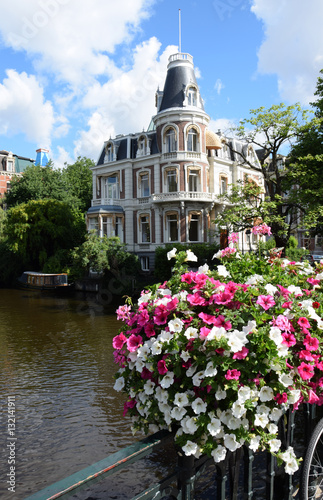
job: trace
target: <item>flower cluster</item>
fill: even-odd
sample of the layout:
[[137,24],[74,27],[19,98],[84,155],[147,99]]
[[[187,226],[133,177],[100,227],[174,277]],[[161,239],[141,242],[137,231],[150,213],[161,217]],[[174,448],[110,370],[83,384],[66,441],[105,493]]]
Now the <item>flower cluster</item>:
[[272,234],[271,232],[271,228],[266,224],[264,223],[253,227],[251,230],[251,231],[253,234],[266,235],[270,236]]
[[228,450],[233,451],[245,444],[255,451],[265,448],[284,462],[286,472],[291,474],[299,467],[293,449],[283,450],[278,433],[278,420],[291,405],[296,409],[303,402],[323,404],[323,384],[321,296],[320,287],[323,277],[323,265],[314,271],[308,264],[294,263],[277,258],[268,262],[247,254],[236,261],[233,254],[226,253],[221,264],[211,271],[206,264],[195,272],[185,267],[185,261],[197,259],[191,251],[177,253],[174,248],[167,257],[176,259],[172,277],[169,281],[142,292],[135,306],[120,306],[116,314],[126,324],[114,338],[115,360],[119,365],[114,388],[118,391],[122,390],[128,395],[123,411],[132,417],[133,430],[152,431],[165,428],[175,430],[175,441],[186,455],[198,456],[204,452],[218,462],[224,459]]

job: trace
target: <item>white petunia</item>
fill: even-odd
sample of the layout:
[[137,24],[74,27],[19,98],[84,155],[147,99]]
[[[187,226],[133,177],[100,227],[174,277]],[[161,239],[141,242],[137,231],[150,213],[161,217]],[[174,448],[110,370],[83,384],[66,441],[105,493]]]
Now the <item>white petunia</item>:
[[285,463],[285,471],[286,473],[291,475],[292,474],[298,469],[298,465],[294,451],[292,447],[289,447],[285,452],[281,453],[278,455]]
[[213,362],[211,361],[207,364],[204,374],[205,377],[212,377],[216,376],[218,371],[216,367],[213,366]]
[[137,302],[138,302],[138,305],[142,304],[140,303],[145,303],[149,301],[151,297],[152,293],[150,292],[146,292],[148,293],[143,293],[139,298]]
[[194,417],[185,417],[181,422],[182,430],[183,428],[184,433],[189,434],[194,434],[198,428],[197,424],[196,423],[196,418]]
[[239,418],[234,417],[236,416],[231,416],[228,421],[227,426],[230,430],[234,430],[238,429],[241,425],[241,419]]
[[230,277],[230,273],[229,272],[224,265],[220,265],[218,266],[217,267],[217,271],[220,276],[225,277]]
[[288,404],[293,404],[297,403],[301,396],[301,391],[299,390],[292,390],[288,398]]
[[271,327],[269,333],[269,338],[274,341],[276,345],[281,345],[283,338],[281,332],[281,330],[277,327]]
[[167,403],[168,401],[168,391],[167,391],[163,389],[159,386],[156,387],[155,395],[155,399],[160,402],[163,403]]
[[227,336],[226,333],[226,331],[224,327],[212,327],[207,337],[208,341],[215,340],[219,340],[222,338]]
[[209,270],[209,266],[207,264],[203,264],[205,265],[199,267],[197,273],[202,274],[202,273],[204,274],[208,272]]
[[163,330],[157,338],[157,342],[164,343],[166,343],[170,341],[173,337],[172,333],[169,331],[167,331]]
[[278,427],[277,425],[273,423],[269,423],[268,425],[267,423],[267,429],[270,434],[277,434],[278,432]]
[[146,360],[150,352],[150,347],[146,344],[142,345],[137,349],[137,355],[138,357],[143,359]]
[[245,335],[249,334],[251,332],[256,329],[257,323],[255,322],[257,321],[252,320],[248,321],[247,325],[245,325],[242,329]]
[[188,440],[185,446],[182,447],[183,450],[186,456],[194,455],[197,453],[198,449],[198,445],[195,443],[189,440]]
[[238,448],[241,447],[241,444],[237,442],[236,437],[234,434],[226,434],[224,437],[224,444],[226,448],[233,452]]
[[182,351],[180,355],[180,357],[184,360],[182,361],[186,362],[190,359],[191,355],[189,351]]
[[238,391],[238,400],[243,403],[244,402],[249,399],[251,399],[251,391],[250,387],[246,386],[242,386],[244,387],[240,387]]
[[249,447],[252,451],[256,452],[258,449],[260,444],[261,438],[260,436],[256,436],[250,439]]
[[195,414],[205,413],[205,412],[207,408],[207,403],[206,403],[200,398],[198,398],[194,400],[192,404],[192,408]]
[[216,390],[215,396],[216,400],[220,401],[221,400],[225,399],[227,394],[225,390],[221,389],[217,389],[217,392]]
[[185,336],[188,340],[192,338],[198,338],[198,329],[193,327],[188,327],[190,328],[187,328],[184,334]]
[[263,386],[265,387],[262,387],[259,393],[259,398],[261,402],[265,402],[270,401],[274,398],[274,394],[272,388],[267,386]]
[[298,287],[294,285],[289,285],[287,288],[288,291],[293,294],[297,296],[302,295],[303,295],[303,293],[300,287]]
[[275,422],[277,422],[281,417],[283,413],[283,410],[278,408],[273,408],[270,414],[270,419]]
[[254,423],[255,426],[259,426],[263,428],[265,428],[269,421],[269,419],[267,415],[263,413],[256,413]]
[[218,445],[216,449],[212,450],[211,454],[215,462],[218,463],[224,460],[226,456],[227,451],[226,448],[221,445]]
[[125,381],[124,377],[119,377],[116,381],[114,385],[114,390],[118,391],[117,392],[121,391],[124,387],[125,385]]
[[148,380],[144,385],[144,390],[145,394],[150,395],[154,393],[155,385],[151,380]]
[[191,250],[187,250],[186,252],[187,256],[185,260],[185,261],[196,262],[197,262],[198,258],[197,257]]
[[274,296],[274,294],[278,292],[278,291],[277,287],[271,284],[267,284],[266,286],[265,284],[265,288],[267,293],[268,294],[272,296]]
[[177,249],[174,247],[172,250],[167,253],[167,259],[170,260],[173,258],[176,258],[176,255]]
[[287,374],[284,373],[279,375],[279,380],[282,385],[284,385],[284,387],[288,387],[292,385],[293,383],[293,378]]
[[244,407],[243,403],[239,401],[235,401],[232,406],[232,414],[238,419],[244,416],[246,412],[246,408]]
[[244,282],[248,285],[254,285],[263,282],[264,280],[263,276],[256,274],[251,276]]
[[186,374],[187,377],[192,377],[197,369],[197,366],[196,365],[192,365],[187,369]]
[[257,406],[257,413],[262,413],[266,415],[270,415],[269,414],[271,410],[269,407],[264,404],[261,404]]
[[179,333],[182,331],[184,324],[184,323],[181,319],[177,318],[174,319],[169,321],[168,324],[169,329],[171,332],[175,332]]
[[171,412],[171,417],[175,419],[176,420],[182,420],[182,419],[187,412],[187,410],[183,407],[174,407]]
[[161,387],[165,389],[169,388],[173,383],[174,381],[174,373],[169,371],[169,372],[166,373],[163,378],[160,382]]
[[152,343],[151,348],[151,353],[155,356],[161,354],[163,345],[162,342],[156,341]]
[[174,400],[174,404],[180,407],[183,407],[188,405],[189,404],[189,400],[187,394],[185,393],[176,393]]
[[212,418],[210,423],[207,426],[207,428],[211,436],[213,436],[213,437],[219,434],[222,428],[221,422],[220,420],[216,418]]
[[204,371],[199,371],[193,376],[192,381],[194,386],[199,387],[204,377]]
[[280,448],[281,444],[281,441],[278,439],[272,439],[268,441],[268,443],[270,448],[270,452],[273,453],[277,452]]

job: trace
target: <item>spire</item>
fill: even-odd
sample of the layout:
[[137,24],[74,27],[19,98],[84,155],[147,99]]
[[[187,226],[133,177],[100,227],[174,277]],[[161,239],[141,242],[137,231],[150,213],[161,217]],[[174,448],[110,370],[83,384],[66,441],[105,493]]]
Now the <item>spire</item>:
[[36,149],[37,157],[36,155],[35,165],[45,166],[49,163],[49,159],[48,155],[49,151],[48,149],[40,148],[37,151]]

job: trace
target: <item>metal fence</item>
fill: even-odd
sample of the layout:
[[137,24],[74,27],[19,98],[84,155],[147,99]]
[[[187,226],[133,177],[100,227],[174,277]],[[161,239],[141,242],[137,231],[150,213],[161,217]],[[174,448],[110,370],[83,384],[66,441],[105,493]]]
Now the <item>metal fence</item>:
[[[233,453],[229,453],[223,462],[215,464],[213,459],[203,456],[197,459],[191,456],[185,456],[176,450],[177,462],[170,475],[150,487],[131,500],[147,499],[190,500],[196,499],[233,500],[258,499],[271,500],[294,500],[298,497],[299,475],[290,476],[284,473],[283,467],[278,467],[275,458],[266,452],[253,453],[248,447],[244,446]],[[94,483],[106,478],[164,446],[174,447],[173,434],[167,431],[161,431],[115,453],[104,459],[30,496],[26,500],[51,500],[68,498],[81,490],[91,487]],[[284,448],[292,445],[298,445],[300,455],[305,449],[316,420],[316,409],[314,405],[303,405],[302,411],[293,412],[289,411],[279,420],[280,436]],[[297,424],[300,435],[295,437],[295,429],[297,434]],[[295,418],[299,420],[295,425]]]

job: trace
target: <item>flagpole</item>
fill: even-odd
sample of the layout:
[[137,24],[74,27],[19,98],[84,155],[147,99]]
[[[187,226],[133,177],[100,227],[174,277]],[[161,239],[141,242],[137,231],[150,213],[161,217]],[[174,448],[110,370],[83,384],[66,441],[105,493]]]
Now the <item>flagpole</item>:
[[181,9],[179,9],[179,53],[181,53]]

